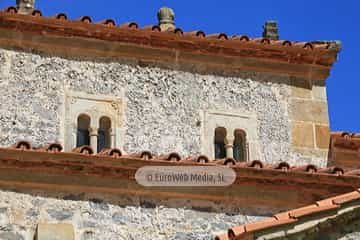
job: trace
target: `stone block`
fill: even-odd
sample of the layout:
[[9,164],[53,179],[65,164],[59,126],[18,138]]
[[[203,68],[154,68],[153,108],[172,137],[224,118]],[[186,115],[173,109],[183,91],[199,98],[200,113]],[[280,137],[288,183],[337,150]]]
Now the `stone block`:
[[18,233],[12,232],[2,232],[4,233],[0,233],[0,239],[9,240],[24,240],[24,237]]
[[328,149],[329,147],[330,137],[330,133],[329,126],[327,125],[317,125],[315,126],[316,142],[316,146],[321,149]]
[[314,101],[310,100],[292,99],[290,105],[289,116],[290,114],[290,119],[296,121],[304,121],[308,122],[319,123],[328,124],[329,120],[328,119],[328,107],[326,102]]
[[327,101],[327,97],[326,88],[325,84],[317,83],[318,84],[314,84],[312,88],[312,95],[314,100],[325,101],[325,102]]
[[328,155],[328,150],[322,149],[316,149],[302,148],[298,148],[294,147],[293,149],[294,153],[297,153],[302,155],[305,156],[313,158],[318,158],[327,159]]
[[292,125],[292,136],[291,134],[292,140],[292,145],[295,147],[303,147],[314,148],[314,141],[313,124],[309,123],[299,122],[293,122]]
[[74,240],[75,238],[74,229],[72,225],[70,224],[39,224],[37,228],[36,236],[35,240]]
[[312,95],[311,94],[311,89],[309,81],[305,79],[303,79],[292,77],[290,81],[291,85],[291,96],[295,98],[298,98],[311,99]]

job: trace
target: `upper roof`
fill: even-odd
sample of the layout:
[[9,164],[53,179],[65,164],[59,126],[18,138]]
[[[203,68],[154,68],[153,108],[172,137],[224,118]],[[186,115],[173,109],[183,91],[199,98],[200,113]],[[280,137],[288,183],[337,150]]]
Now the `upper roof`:
[[273,74],[290,75],[320,80],[326,79],[341,47],[339,43],[330,41],[296,42],[284,40],[272,40],[265,38],[250,38],[246,36],[229,36],[225,33],[207,34],[200,30],[188,32],[184,32],[179,28],[164,31],[157,25],[140,28],[137,23],[133,22],[117,25],[113,19],[107,19],[93,24],[91,17],[84,16],[74,20],[69,20],[65,13],[60,13],[52,17],[44,17],[39,10],[34,10],[31,15],[17,14],[16,7],[10,7],[0,12],[0,46],[25,50],[34,50],[45,53],[66,56],[72,56],[97,57],[109,59],[118,58],[135,59],[151,64],[156,63],[168,67],[200,72],[226,74],[248,71],[264,72]]

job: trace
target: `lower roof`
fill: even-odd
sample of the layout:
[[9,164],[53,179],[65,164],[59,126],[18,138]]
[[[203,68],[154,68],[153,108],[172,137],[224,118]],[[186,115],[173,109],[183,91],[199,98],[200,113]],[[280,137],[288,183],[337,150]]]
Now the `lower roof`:
[[223,240],[264,239],[268,240],[275,239],[318,239],[319,236],[325,237],[326,234],[334,230],[329,228],[336,228],[337,220],[341,225],[345,225],[354,221],[360,222],[360,188],[355,191],[322,200],[310,205],[277,214],[270,218],[260,221],[246,224],[234,227],[228,230],[226,234],[220,235],[215,237],[216,240]]
[[[334,167],[321,169],[313,165],[299,166],[291,166],[284,161],[269,165],[257,160],[249,162],[237,162],[233,159],[224,159],[214,160],[202,155],[183,157],[176,153],[171,153],[157,156],[147,151],[127,154],[118,149],[107,149],[95,155],[89,146],[84,146],[73,150],[73,152],[62,152],[62,145],[55,143],[36,149],[32,148],[30,142],[22,141],[8,148],[0,148],[0,187],[4,189],[36,189],[50,191],[55,191],[59,189],[70,192],[88,192],[130,195],[134,195],[161,200],[170,198],[195,200],[219,203],[236,208],[255,209],[270,212],[277,212],[299,207],[330,197],[355,190],[360,187],[360,178],[357,172]],[[235,182],[230,187],[214,187],[152,188],[141,186],[136,182],[134,177],[137,170],[144,166],[201,166],[215,166],[220,165],[232,168],[236,174]]]

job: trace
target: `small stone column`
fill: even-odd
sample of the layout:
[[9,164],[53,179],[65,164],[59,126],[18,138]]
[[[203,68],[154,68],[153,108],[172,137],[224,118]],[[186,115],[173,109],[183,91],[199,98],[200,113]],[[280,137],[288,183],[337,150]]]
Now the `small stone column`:
[[226,142],[225,146],[226,152],[226,157],[229,158],[233,158],[233,148],[234,138],[226,138]]
[[70,149],[77,147],[77,128],[76,123],[72,128],[71,136],[72,138],[72,143],[71,148],[70,146],[68,150],[72,150]]
[[116,146],[115,141],[116,141],[115,138],[116,133],[115,135],[115,130],[116,129],[112,128],[110,130],[109,128],[110,140],[111,141],[110,144],[111,148],[115,148],[115,144]]
[[90,139],[90,145],[94,152],[95,154],[97,151],[97,144],[98,132],[98,128],[94,127],[90,127],[89,129]]

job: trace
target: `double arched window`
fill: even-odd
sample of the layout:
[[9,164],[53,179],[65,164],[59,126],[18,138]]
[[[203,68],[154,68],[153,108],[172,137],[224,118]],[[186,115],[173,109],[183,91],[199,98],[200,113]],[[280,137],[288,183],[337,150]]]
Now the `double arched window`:
[[214,151],[215,159],[220,159],[228,157],[233,158],[238,161],[246,161],[247,156],[246,139],[246,134],[244,130],[238,129],[235,130],[232,135],[228,136],[226,128],[222,127],[218,127],[215,129],[214,144]]
[[80,114],[77,119],[76,143],[76,147],[81,147],[79,146],[87,145],[91,146],[99,152],[103,149],[107,148],[111,148],[113,139],[111,134],[112,128],[112,122],[110,118],[105,116],[101,117],[98,123],[98,128],[92,129],[90,125],[91,123],[91,117],[86,114]]

